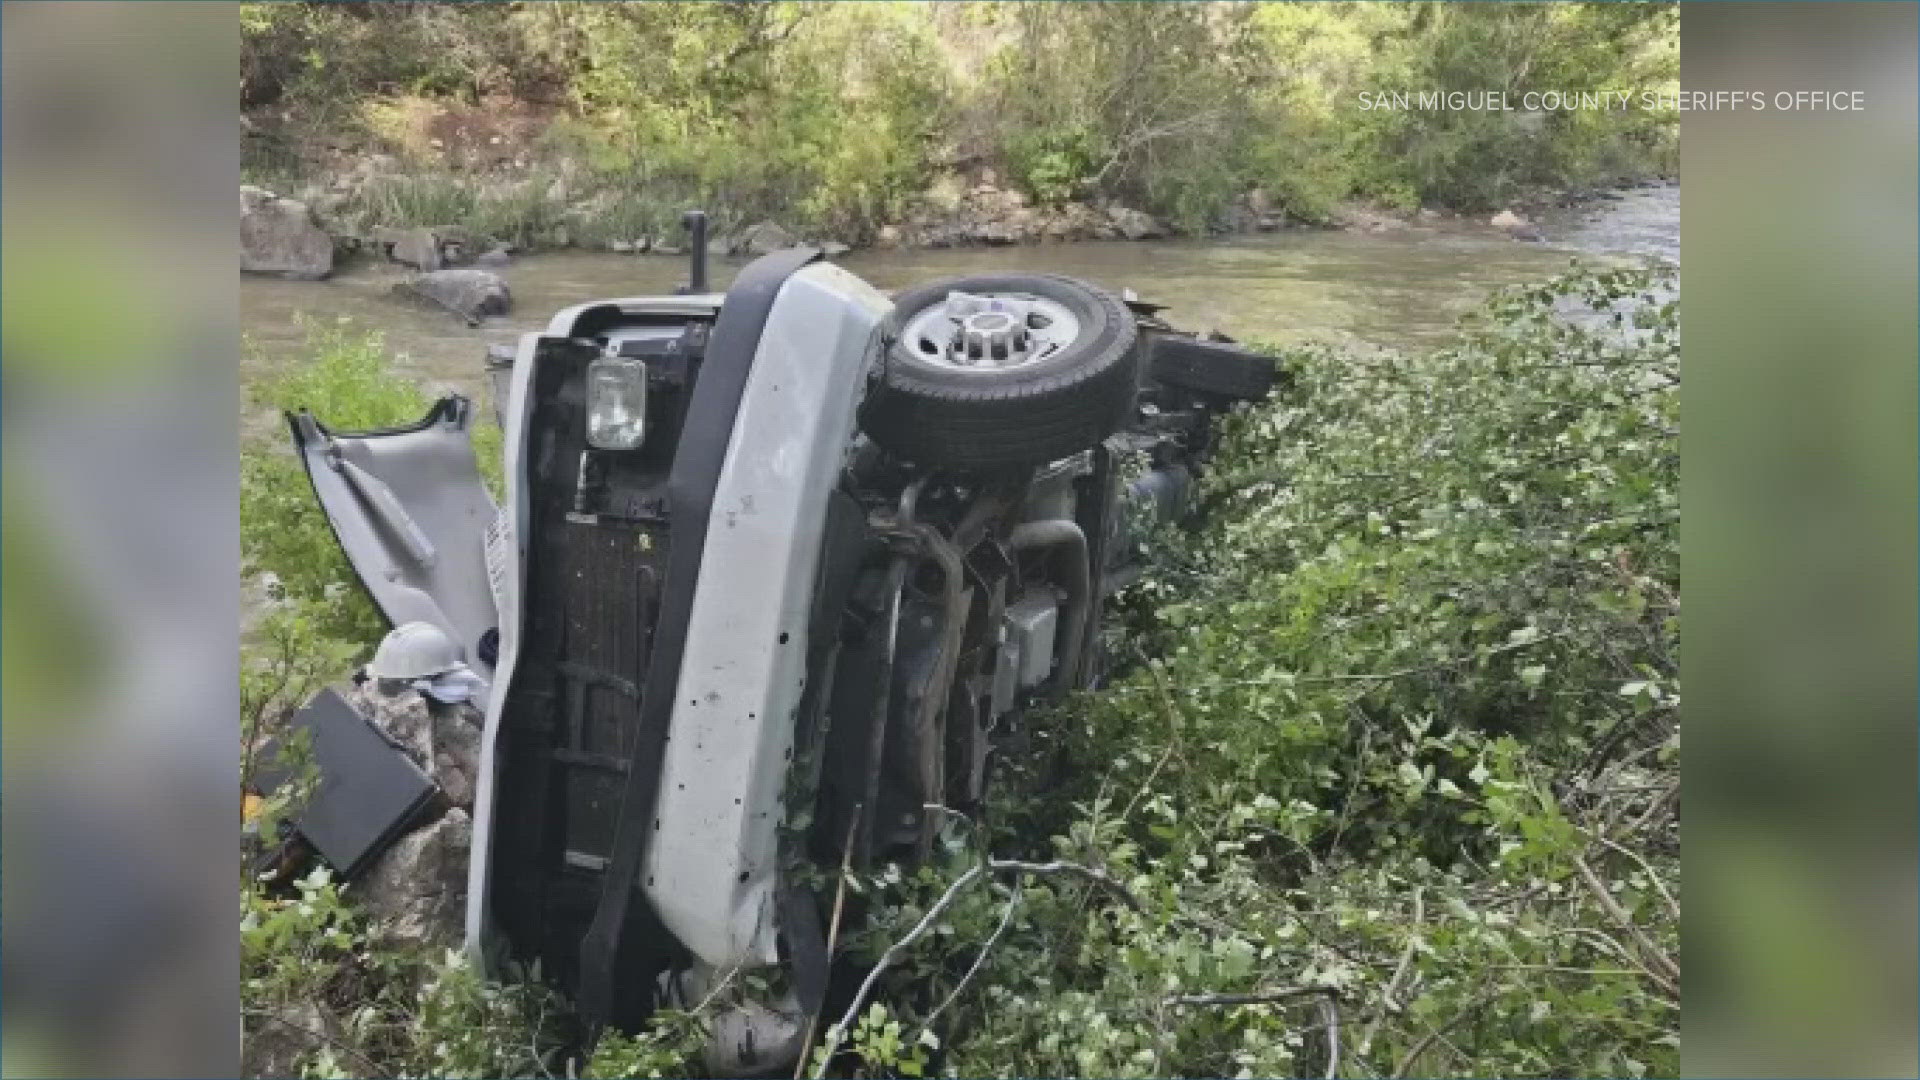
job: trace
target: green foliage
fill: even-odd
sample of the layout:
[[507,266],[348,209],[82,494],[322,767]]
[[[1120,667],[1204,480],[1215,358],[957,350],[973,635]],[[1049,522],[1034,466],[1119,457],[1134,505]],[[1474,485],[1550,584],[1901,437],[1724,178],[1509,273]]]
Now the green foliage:
[[361,220],[391,226],[458,227],[478,237],[489,237],[528,249],[549,243],[566,221],[564,203],[550,195],[546,184],[535,181],[478,180],[446,171],[374,177],[358,190],[344,212]]
[[[1670,1075],[1677,1072],[1678,338],[1670,276],[1590,271],[1494,300],[1456,346],[1425,357],[1366,358],[1324,349],[1286,354],[1295,383],[1280,400],[1236,416],[1204,489],[1211,523],[1131,599],[1147,610],[1138,647],[1153,659],[1127,679],[1035,725],[1063,743],[1070,766],[1043,782],[1002,775],[992,844],[1101,868],[1130,890],[1138,910],[1071,876],[1019,881],[1019,912],[982,890],[958,900],[882,996],[909,1032],[994,942],[971,986],[945,1014],[948,1072],[958,1075],[1316,1075],[1328,1067],[1330,1020],[1339,1022],[1342,1075]],[[911,927],[972,855],[949,867],[874,876],[878,910],[861,942],[872,956]]]
[[986,90],[1001,129],[1002,154],[1014,180],[1043,202],[1084,194],[1110,195],[1164,216],[1187,232],[1203,231],[1247,184],[1236,166],[1246,134],[1260,125],[1257,70],[1263,61],[1249,8],[1180,4],[1012,5],[1008,15],[1008,40],[990,62]]
[[309,135],[353,126],[359,102],[368,93],[437,95],[477,101],[490,91],[533,88],[531,84],[551,74],[538,65],[538,58],[516,54],[510,5],[418,3],[388,4],[295,3],[241,3],[240,101],[243,109],[270,109]]
[[944,105],[943,77],[925,25],[900,6],[775,4],[551,5],[536,14],[545,40],[560,41],[582,70],[573,87],[582,116],[592,118],[580,129],[601,169],[646,190],[678,193],[681,204],[703,202],[745,218],[773,214],[792,226],[860,239],[901,211],[906,197],[919,191]]
[[[1367,88],[1504,93],[1511,108],[1520,109],[1527,93],[1661,90],[1678,87],[1677,8],[1659,4],[1537,4],[1465,5],[1409,4],[1407,18],[1389,34],[1375,38],[1376,58],[1365,73]],[[1624,174],[1672,168],[1676,162],[1673,117],[1635,108],[1626,111],[1551,111],[1534,124],[1499,110],[1372,110],[1347,113],[1357,189],[1392,203],[1430,202],[1482,211],[1543,185],[1593,182]]]
[[699,1075],[699,1054],[707,1036],[708,1028],[698,1013],[662,1009],[649,1018],[638,1033],[631,1035],[611,1031],[600,1038],[582,1075],[588,1078],[646,1078]]
[[1536,126],[1504,112],[1365,110],[1358,105],[1361,91],[1502,90],[1517,104],[1525,92],[1665,89],[1677,78],[1677,10],[1664,4],[1441,4],[1417,3],[1216,5],[1182,4],[1007,5],[1008,40],[992,61],[987,82],[1002,156],[1014,180],[1043,202],[1085,193],[1113,196],[1161,215],[1186,232],[1199,232],[1222,221],[1236,195],[1258,185],[1297,218],[1319,220],[1340,199],[1359,194],[1407,209],[1427,202],[1477,210],[1541,188],[1674,167],[1673,117],[1641,111],[1553,113]]
[[[241,456],[241,569],[248,580],[269,573],[275,580],[272,599],[304,624],[308,638],[355,643],[369,650],[387,627],[353,575],[316,501],[303,469],[286,444],[247,448]],[[360,332],[345,322],[307,327],[310,360],[269,375],[254,391],[255,403],[279,410],[309,409],[335,430],[366,430],[409,423],[424,415],[430,399],[416,385],[390,372],[379,334]]]
[[[1359,196],[1406,210],[1428,203],[1478,211],[1546,189],[1677,168],[1677,117],[1643,110],[1553,112],[1533,119],[1502,111],[1361,109],[1361,92],[1498,91],[1517,105],[1526,92],[1659,91],[1677,87],[1677,8],[1669,3],[1393,3],[1144,4],[1046,3],[243,4],[242,103],[258,119],[246,144],[245,174],[271,183],[321,164],[315,147],[354,144],[397,152],[414,174],[373,184],[350,210],[371,224],[457,225],[531,246],[671,234],[680,209],[703,204],[743,221],[772,216],[792,229],[860,241],[902,216],[943,167],[989,162],[1041,204],[1107,197],[1148,210],[1189,234],[1230,223],[1236,198],[1258,186],[1295,219],[1324,221],[1340,201]],[[464,116],[521,105],[541,114],[546,135],[465,161],[466,150],[435,146],[416,123],[443,108]]]
[[1011,177],[1017,185],[1045,204],[1058,205],[1083,194],[1093,178],[1096,167],[1096,139],[1085,126],[1037,127],[1014,128],[1007,136],[1004,150]]
[[533,983],[501,984],[482,979],[458,952],[376,939],[327,869],[320,868],[294,883],[291,895],[274,895],[250,883],[241,892],[242,1009],[245,1039],[285,1039],[290,1029],[304,1049],[300,1056],[305,1075],[316,1077],[395,1076],[480,1077],[549,1075],[558,1044],[557,1019],[565,1015],[549,992]]

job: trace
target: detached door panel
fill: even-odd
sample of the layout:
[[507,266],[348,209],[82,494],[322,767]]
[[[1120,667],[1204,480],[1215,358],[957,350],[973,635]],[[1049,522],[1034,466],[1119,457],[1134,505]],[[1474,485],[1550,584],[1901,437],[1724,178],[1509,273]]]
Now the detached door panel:
[[463,647],[468,665],[491,680],[491,666],[479,657],[480,640],[499,623],[486,569],[485,537],[498,512],[479,474],[470,436],[473,409],[467,398],[451,394],[435,403],[421,421],[408,427],[361,433],[333,432],[306,410],[287,414],[296,449],[343,551],[380,609],[393,624],[422,620],[438,625]]

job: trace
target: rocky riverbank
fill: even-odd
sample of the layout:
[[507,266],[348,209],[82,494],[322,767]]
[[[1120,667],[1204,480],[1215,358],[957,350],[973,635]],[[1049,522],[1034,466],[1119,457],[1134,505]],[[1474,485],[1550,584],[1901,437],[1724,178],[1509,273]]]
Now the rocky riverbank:
[[[462,266],[498,267],[525,251],[577,249],[636,255],[685,255],[685,242],[668,207],[646,203],[644,194],[604,189],[576,194],[565,171],[546,181],[449,176],[426,177],[383,172],[384,156],[375,154],[323,182],[304,184],[291,196],[252,186],[241,187],[241,267],[244,272],[298,279],[325,278],[339,259],[371,258],[411,267],[425,276]],[[946,173],[917,198],[899,221],[882,225],[869,236],[810,236],[771,218],[743,222],[717,206],[710,255],[759,255],[801,243],[811,243],[834,255],[856,248],[919,249],[1097,240],[1155,240],[1175,234],[1169,226],[1145,211],[1107,199],[1041,204],[1001,182],[992,169]],[[1243,192],[1212,225],[1209,235],[1256,234],[1303,228],[1379,233],[1461,218],[1444,209],[1423,208],[1410,212],[1358,204],[1341,205],[1324,217],[1310,220],[1291,214],[1261,187]],[[1626,178],[1611,187],[1535,192],[1485,218],[1473,218],[1519,242],[1547,240],[1538,221],[1564,211],[1622,197],[1619,190],[1672,183],[1667,178]]]
[[[645,196],[605,189],[572,198],[564,175],[542,186],[524,180],[391,176],[364,167],[283,193],[256,186],[242,186],[242,268],[251,272],[295,278],[325,277],[333,259],[372,256],[430,271],[471,262],[500,263],[516,251],[580,249],[632,254],[684,255],[686,242],[665,205],[638,214],[632,204]],[[857,247],[928,248],[1102,239],[1148,240],[1168,237],[1174,231],[1147,212],[1108,200],[1037,204],[1015,188],[999,185],[990,170],[969,179],[953,173],[928,189],[902,218],[860,236],[810,236],[772,218],[738,221],[718,206],[708,248],[715,255],[758,255],[806,241],[835,254]],[[1267,232],[1310,224],[1287,214],[1258,188],[1238,198],[1215,232],[1226,233]],[[432,189],[434,198],[396,200],[393,191]],[[518,209],[519,220],[499,221],[502,207]],[[330,253],[316,238],[331,237]],[[437,216],[432,203],[446,207]]]

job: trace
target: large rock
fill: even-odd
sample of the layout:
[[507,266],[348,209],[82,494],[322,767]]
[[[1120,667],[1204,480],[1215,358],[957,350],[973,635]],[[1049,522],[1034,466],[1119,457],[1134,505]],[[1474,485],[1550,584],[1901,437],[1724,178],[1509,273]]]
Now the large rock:
[[1017,226],[1012,222],[1002,219],[989,219],[977,223],[969,231],[969,239],[991,245],[1010,245],[1020,242],[1023,237]]
[[735,240],[737,250],[753,256],[759,256],[792,247],[798,242],[793,235],[776,223],[769,221],[762,221],[746,229]]
[[264,189],[243,185],[240,190],[240,267],[242,272],[301,280],[320,280],[332,272],[334,240],[319,226],[309,206],[297,200],[282,198]]
[[468,861],[471,843],[471,821],[467,812],[455,806],[428,826],[414,830],[387,849],[352,887],[372,923],[376,936],[400,944],[451,944],[459,940],[463,928]]
[[968,195],[968,190],[956,175],[949,173],[943,173],[935,178],[921,197],[922,202],[931,210],[938,213],[951,213],[958,210]]
[[1375,233],[1384,233],[1398,231],[1407,227],[1407,223],[1400,216],[1362,205],[1350,204],[1337,208],[1333,213],[1334,221],[1348,231]]
[[351,691],[347,700],[394,744],[403,750],[438,785],[450,803],[469,810],[472,805],[484,716],[472,703],[448,704],[431,701],[409,686],[389,694],[379,680],[367,679]]
[[1165,230],[1153,217],[1145,212],[1120,206],[1113,206],[1108,211],[1108,218],[1114,229],[1123,237],[1130,240],[1141,240],[1165,236]]
[[467,265],[475,261],[475,256],[487,248],[482,239],[462,228],[454,226],[436,230],[437,253],[442,267]]
[[431,230],[423,228],[380,229],[375,236],[376,241],[384,250],[389,259],[423,272],[437,271],[443,267],[440,238]]
[[1509,210],[1502,210],[1491,218],[1489,224],[1517,240],[1536,241],[1543,239],[1537,229],[1525,218]]
[[419,275],[411,280],[394,286],[396,294],[413,297],[445,308],[472,325],[478,325],[484,318],[507,314],[512,308],[512,296],[504,280],[490,271],[476,268],[441,269]]
[[409,686],[366,679],[348,693],[348,702],[391,742],[421,767],[443,792],[445,813],[396,840],[354,883],[351,889],[370,918],[377,936],[400,943],[451,943],[459,939],[463,924],[465,885],[471,839],[471,809],[477,775],[483,715],[472,703],[446,704],[432,701]]

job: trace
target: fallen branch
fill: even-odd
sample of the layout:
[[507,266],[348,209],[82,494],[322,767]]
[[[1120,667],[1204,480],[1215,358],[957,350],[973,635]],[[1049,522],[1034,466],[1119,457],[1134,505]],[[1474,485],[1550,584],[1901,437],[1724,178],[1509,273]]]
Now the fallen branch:
[[1242,993],[1181,995],[1165,998],[1163,1004],[1170,1006],[1222,1007],[1278,1003],[1308,996],[1337,997],[1337,990],[1325,986],[1301,985],[1260,992]]
[[[826,943],[826,954],[830,965],[837,943],[837,938],[843,912],[847,881],[851,871],[851,864],[858,824],[863,808],[857,803],[850,820]],[[819,1018],[819,1010],[811,1010],[800,1053],[795,1065],[794,1080],[803,1078],[808,1053],[811,1049]]]
[[1574,864],[1586,889],[1608,916],[1632,937],[1642,955],[1642,960],[1656,969],[1648,972],[1668,995],[1677,999],[1679,995],[1680,970],[1670,957],[1656,946],[1612,896],[1601,879],[1583,857],[1575,855]]
[[989,860],[986,867],[996,873],[1010,872],[1045,876],[1058,874],[1078,877],[1098,885],[1111,892],[1129,907],[1136,911],[1144,911],[1143,905],[1128,889],[1101,870],[1070,862],[1056,861],[1042,864],[1012,860]]
[[987,867],[983,864],[974,866],[955,880],[915,926],[887,949],[866,976],[841,1020],[828,1030],[830,1049],[822,1055],[813,1075],[815,1080],[823,1079],[828,1062],[843,1042],[882,973],[909,947],[930,931],[962,892],[985,875]]
[[1325,1021],[1328,1044],[1328,1063],[1326,1073],[1326,1080],[1333,1080],[1337,1077],[1340,1057],[1339,1028],[1339,1015],[1336,1000],[1333,996],[1325,996],[1320,999],[1320,1005]]
[[389,1071],[371,1059],[364,1053],[343,1040],[320,1028],[309,1028],[286,1018],[271,1010],[256,1008],[243,1009],[245,1015],[272,1022],[298,1034],[312,1042],[324,1043],[349,1055],[369,1070],[369,1075],[376,1076],[383,1075]]
[[1415,1044],[1401,1060],[1391,1075],[1391,1080],[1398,1080],[1408,1075],[1409,1071],[1418,1058],[1435,1043],[1442,1040],[1446,1032],[1488,1004],[1498,995],[1499,991],[1493,991],[1475,999],[1448,1020],[1437,1027],[1430,1028],[1428,1034]]
[[1673,920],[1678,924],[1681,918],[1679,905],[1652,867],[1637,853],[1603,836],[1596,836],[1592,838],[1607,847],[1625,856],[1638,865],[1648,879],[1649,883],[1665,904]]
[[[1408,971],[1415,951],[1419,933],[1424,921],[1423,887],[1416,885],[1412,896],[1413,918],[1405,947],[1383,993],[1383,1000],[1387,1010],[1397,1015],[1403,1009],[1398,1000],[1399,986]],[[1370,1051],[1384,1016],[1376,1014],[1364,1031],[1357,1048],[1357,1056],[1364,1061]]]
[[841,1020],[829,1029],[830,1051],[822,1057],[813,1074],[815,1080],[822,1078],[833,1051],[837,1051],[860,1013],[880,976],[907,949],[927,934],[964,891],[990,873],[1061,874],[1079,877],[1102,886],[1115,894],[1135,910],[1142,910],[1142,905],[1127,889],[1100,870],[1075,863],[1059,861],[1041,864],[1012,860],[988,860],[969,869],[952,883],[915,926],[886,950],[862,982]]
[[926,1017],[920,1026],[921,1032],[929,1029],[941,1014],[958,999],[982,967],[994,946],[1010,926],[1013,915],[1021,900],[1021,892],[1016,888],[1004,909],[1000,921],[968,969],[950,993]]

